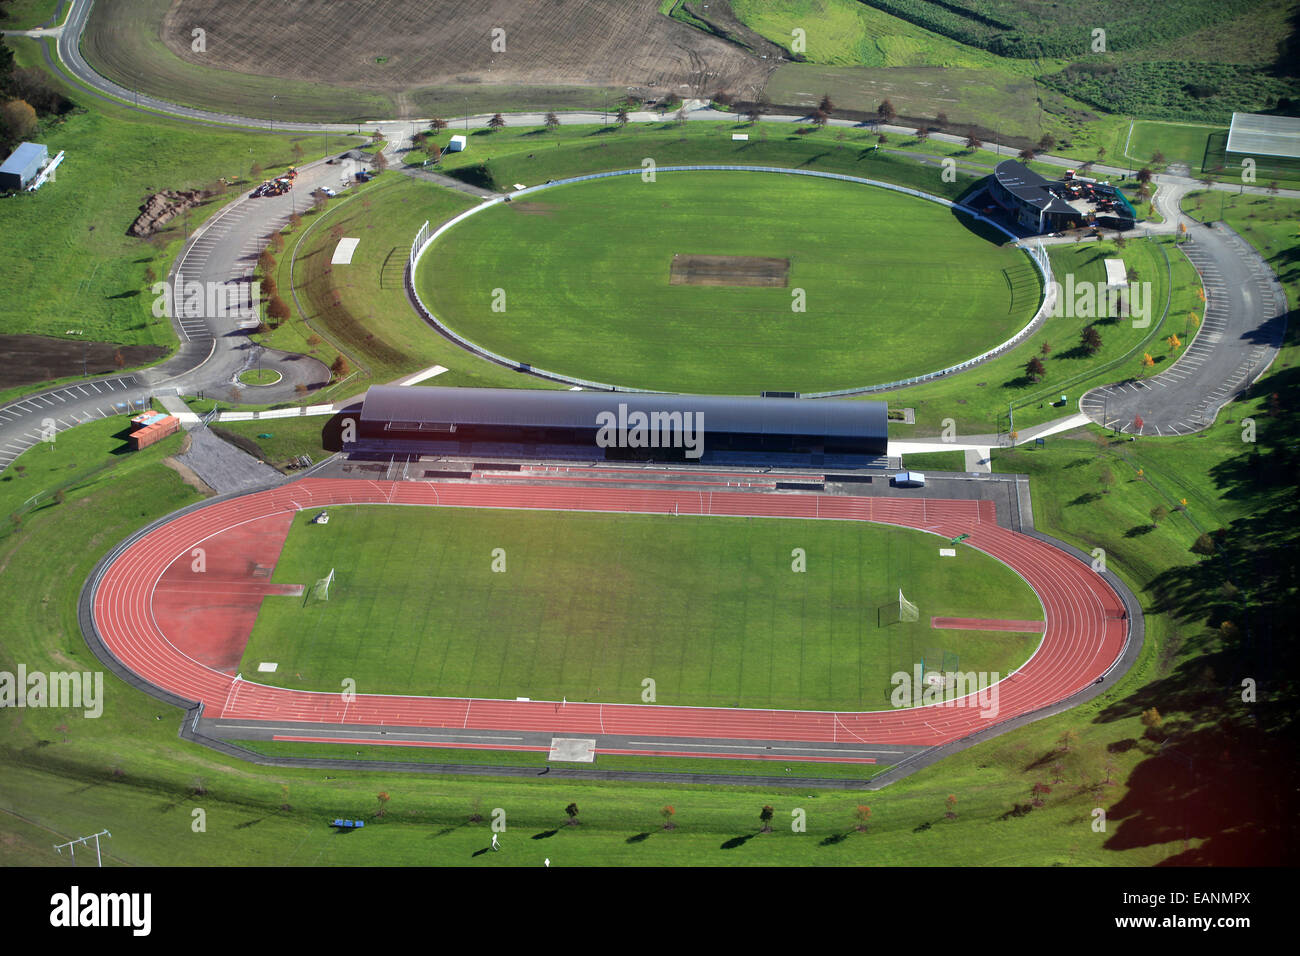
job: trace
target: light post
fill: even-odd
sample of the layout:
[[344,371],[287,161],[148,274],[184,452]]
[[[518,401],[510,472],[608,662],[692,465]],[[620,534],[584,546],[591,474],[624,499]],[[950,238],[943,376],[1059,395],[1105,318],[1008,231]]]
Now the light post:
[[468,97],[463,98],[465,109],[465,129],[468,133],[469,128],[468,119],[469,121],[468,101]]
[[274,130],[274,111],[275,101],[279,95],[272,95],[271,100],[272,100],[271,107],[271,115],[270,130],[273,134]]

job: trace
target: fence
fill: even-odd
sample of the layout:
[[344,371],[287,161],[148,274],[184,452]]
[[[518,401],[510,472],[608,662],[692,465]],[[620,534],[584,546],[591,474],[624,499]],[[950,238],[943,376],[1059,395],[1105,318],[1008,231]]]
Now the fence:
[[[705,164],[656,167],[653,172],[704,171],[733,171],[766,172],[829,179],[879,187],[940,204],[988,225],[1015,241],[1015,245],[1027,254],[1043,279],[1044,298],[1032,320],[1012,338],[977,357],[944,369],[895,382],[807,394],[802,397],[818,398],[870,393],[900,388],[943,377],[976,365],[1009,349],[1037,329],[1054,304],[1050,259],[1040,242],[1032,247],[1025,244],[1009,229],[968,207],[928,193],[886,182],[831,172],[766,166]],[[606,391],[645,392],[653,390],[638,389],[581,379],[537,368],[500,355],[471,342],[442,323],[418,294],[414,276],[422,256],[438,237],[468,217],[504,201],[500,199],[491,199],[449,220],[430,233],[427,220],[413,239],[406,275],[408,292],[425,319],[440,332],[469,351],[497,364],[558,382]],[[513,199],[558,186],[587,181],[646,173],[642,167],[582,175],[518,190],[510,195]]]

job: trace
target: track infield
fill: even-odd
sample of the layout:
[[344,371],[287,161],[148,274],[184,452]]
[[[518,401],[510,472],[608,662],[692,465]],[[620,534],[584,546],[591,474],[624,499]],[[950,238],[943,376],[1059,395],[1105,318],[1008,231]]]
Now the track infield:
[[1040,642],[1041,620],[1015,636],[955,630],[936,637],[925,619],[900,623],[894,614],[899,588],[917,605],[953,617],[996,614],[1014,618],[1042,617],[1038,598],[1012,570],[974,549],[961,547],[956,560],[938,557],[938,537],[909,529],[850,522],[363,506],[332,509],[328,525],[311,524],[312,511],[295,515],[271,581],[283,587],[310,584],[335,569],[328,601],[293,596],[264,600],[239,670],[253,675],[265,661],[279,666],[256,679],[279,686],[331,692],[349,677],[363,690],[376,693],[638,703],[650,678],[659,704],[823,710],[871,710],[890,706],[891,676],[923,663],[939,668],[945,655],[966,670],[1008,673],[1025,662]]

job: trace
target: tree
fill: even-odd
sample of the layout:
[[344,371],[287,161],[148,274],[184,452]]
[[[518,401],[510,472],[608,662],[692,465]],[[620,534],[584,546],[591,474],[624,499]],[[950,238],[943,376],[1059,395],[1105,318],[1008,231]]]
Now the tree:
[[568,820],[569,825],[577,825],[577,818],[579,811],[577,804],[572,802],[565,807],[565,812],[569,819]]
[[1026,375],[1035,383],[1039,382],[1045,375],[1046,370],[1044,365],[1039,357],[1035,356],[1029,359],[1025,366]]
[[561,124],[560,119],[554,111],[548,111],[545,118],[545,126],[548,131],[555,131]]
[[819,127],[825,127],[828,121],[828,116],[823,110],[817,109],[811,115],[813,124]]
[[295,141],[292,146],[292,152],[296,161],[301,162],[304,152],[301,142]]
[[1052,351],[1052,347],[1050,343],[1044,341],[1040,348],[1040,353],[1043,357],[1047,357]]
[[1144,375],[1150,368],[1154,367],[1155,361],[1153,357],[1148,353],[1144,353],[1141,364]]
[[1081,344],[1085,352],[1089,355],[1094,355],[1100,350],[1102,343],[1101,336],[1094,325],[1089,325],[1081,332]]
[[440,163],[443,150],[435,144],[430,143],[427,150],[428,161],[434,164]]
[[1176,333],[1171,335],[1165,340],[1171,353],[1177,351],[1177,349],[1181,347],[1182,341]]
[[836,108],[828,93],[824,93],[818,105],[818,109],[828,115],[832,114]]
[[866,832],[872,815],[872,809],[867,805],[859,805],[855,808],[854,815],[857,822],[854,828],[859,832]]
[[772,828],[770,823],[774,815],[774,810],[772,806],[768,805],[764,805],[760,812],[761,832],[771,832]]
[[763,102],[759,101],[753,103],[746,109],[745,114],[747,119],[750,124],[756,124],[761,118],[766,111],[766,106]]
[[1152,520],[1153,526],[1157,526],[1169,513],[1167,508],[1162,505],[1158,505],[1150,509],[1149,513]]
[[1105,147],[1098,147],[1096,154],[1099,162],[1106,155],[1106,151]]
[[1064,753],[1070,753],[1072,746],[1076,744],[1079,738],[1079,732],[1072,728],[1063,732],[1057,740],[1058,751]]
[[435,133],[445,129],[448,127],[448,122],[444,119],[440,117],[436,117],[431,121],[430,126],[431,130],[435,132]]
[[490,119],[487,124],[490,129],[497,130],[504,128],[506,126],[506,122],[502,114],[496,112]]
[[976,135],[973,131],[968,133],[965,145],[967,149],[978,149],[983,145],[981,140]]
[[37,124],[36,112],[32,106],[22,99],[14,99],[6,102],[0,109],[0,121],[3,125],[9,138],[16,140],[22,140],[27,138]]
[[1056,147],[1056,140],[1053,134],[1049,132],[1042,135],[1037,145],[1038,150],[1044,152],[1049,152]]
[[889,141],[888,136],[883,132],[878,134],[877,141],[879,145],[886,145]]
[[1161,728],[1163,724],[1163,718],[1155,707],[1152,707],[1141,714],[1141,721],[1145,728],[1148,736],[1154,736]]
[[278,322],[281,322],[289,318],[290,314],[289,308],[283,299],[277,295],[272,295],[268,303],[267,311],[268,316]]
[[664,820],[663,828],[667,830],[675,829],[675,823],[672,821],[675,814],[675,808],[671,805],[666,805],[661,809],[660,813]]
[[957,815],[956,810],[958,799],[955,794],[949,794],[945,800],[946,810],[945,817],[950,820],[956,819]]
[[1153,171],[1148,167],[1144,167],[1137,172],[1135,177],[1140,184],[1147,184],[1153,179]]
[[1116,483],[1116,479],[1113,471],[1108,464],[1102,464],[1100,469],[1098,478],[1103,490],[1103,494],[1109,494],[1110,490]]
[[617,110],[615,116],[616,124],[621,128],[625,127],[629,120],[629,113],[626,107],[620,106]]
[[936,114],[935,123],[941,130],[945,128],[950,124],[946,113],[941,111]]
[[250,179],[255,180],[263,175],[263,167],[255,161],[250,166]]
[[267,276],[262,278],[261,283],[261,291],[268,296],[274,295],[278,288],[273,276]]
[[916,131],[916,137],[918,141],[923,142],[927,141],[930,135],[930,130],[925,124],[921,124]]
[[385,814],[387,805],[390,799],[390,795],[386,792],[381,792],[377,794],[379,806],[376,816],[382,816]]
[[897,114],[893,105],[889,99],[884,99],[879,105],[877,111],[877,115],[881,123],[890,123],[895,119]]
[[1042,807],[1044,804],[1043,796],[1051,793],[1052,788],[1048,785],[1041,782],[1036,782],[1031,789],[1031,804],[1035,807]]
[[61,488],[55,491],[54,498],[55,504],[60,504],[64,503],[66,496],[64,490]]
[[1166,158],[1160,150],[1156,150],[1152,155],[1151,162],[1154,165],[1162,165],[1166,162]]
[[[1135,416],[1133,424],[1135,429],[1140,433],[1144,425],[1144,419],[1140,415]],[[1138,468],[1135,476],[1140,480],[1144,479],[1145,476],[1144,469]]]
[[322,341],[321,337],[317,334],[313,333],[306,339],[307,344],[313,348],[320,345]]
[[683,105],[677,112],[675,116],[675,120],[678,125],[686,124],[688,117],[687,111]]
[[301,216],[295,212],[289,217],[289,222],[291,229],[298,230],[302,225],[303,220]]
[[386,155],[382,150],[374,152],[372,162],[372,166],[376,172],[382,172],[388,167],[388,161]]
[[1018,157],[1025,162],[1031,161],[1035,155],[1033,148],[1024,148],[1018,153]]
[[126,364],[126,360],[120,348],[114,351],[113,361],[116,367],[120,369],[124,368]]
[[330,368],[333,379],[339,380],[347,376],[351,372],[350,364],[344,355],[340,354],[332,364]]

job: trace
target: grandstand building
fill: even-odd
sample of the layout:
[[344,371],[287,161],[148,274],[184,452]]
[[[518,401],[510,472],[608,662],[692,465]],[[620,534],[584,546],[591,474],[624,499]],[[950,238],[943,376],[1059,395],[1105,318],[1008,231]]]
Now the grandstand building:
[[658,461],[787,467],[886,468],[887,406],[883,402],[585,391],[374,386],[365,395],[355,433],[342,447],[352,458],[369,459],[424,456],[493,459],[609,461]]

